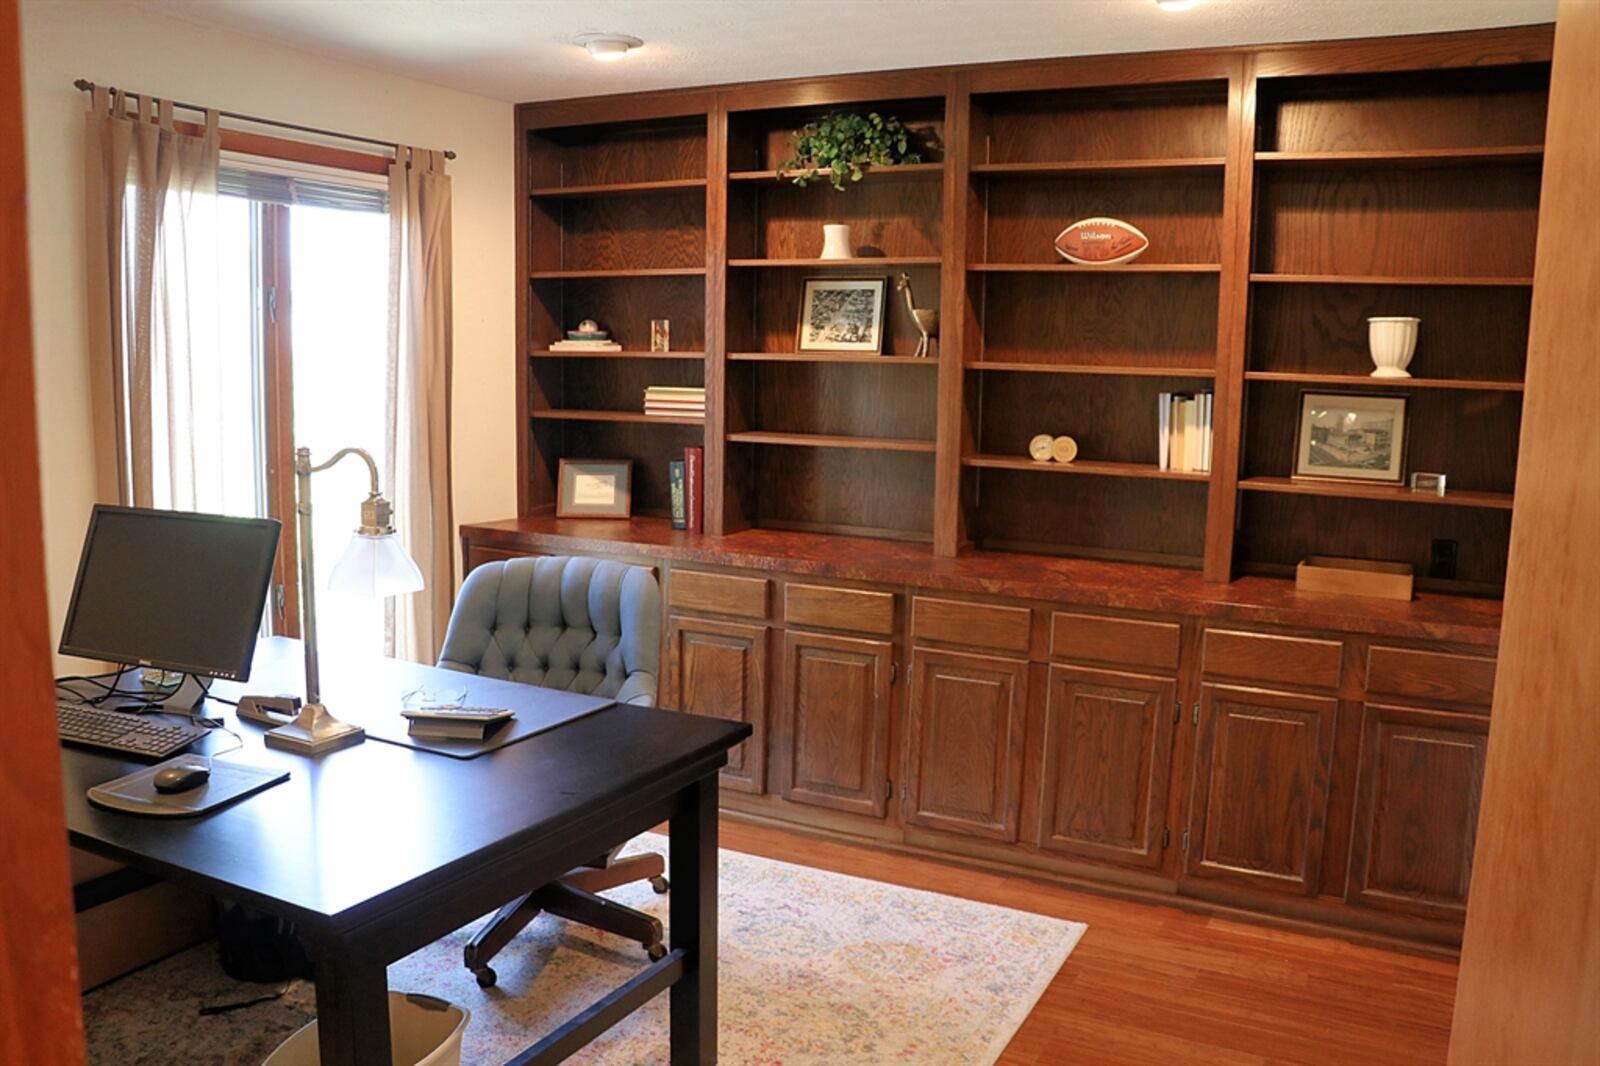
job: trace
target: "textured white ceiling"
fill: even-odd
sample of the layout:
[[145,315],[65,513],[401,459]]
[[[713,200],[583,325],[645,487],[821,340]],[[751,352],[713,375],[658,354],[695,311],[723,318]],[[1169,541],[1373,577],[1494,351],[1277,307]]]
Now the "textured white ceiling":
[[[150,11],[269,38],[301,49],[502,100],[526,101],[817,74],[1042,57],[1415,33],[1553,21],[1557,0],[1207,0],[1187,12],[1165,13],[1151,0],[120,0]],[[622,61],[602,65],[568,41],[584,31],[614,31],[644,38],[646,47]]]

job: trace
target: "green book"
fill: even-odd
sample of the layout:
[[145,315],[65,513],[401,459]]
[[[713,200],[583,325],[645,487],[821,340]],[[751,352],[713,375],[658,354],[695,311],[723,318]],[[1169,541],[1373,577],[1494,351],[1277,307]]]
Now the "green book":
[[669,462],[669,481],[671,504],[671,524],[673,529],[687,529],[685,482],[685,464],[681,459]]

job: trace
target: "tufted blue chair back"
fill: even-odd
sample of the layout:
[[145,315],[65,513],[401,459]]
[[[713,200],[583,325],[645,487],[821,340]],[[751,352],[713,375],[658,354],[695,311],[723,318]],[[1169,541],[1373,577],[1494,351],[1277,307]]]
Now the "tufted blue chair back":
[[438,665],[445,668],[551,688],[609,697],[620,702],[653,705],[656,697],[660,634],[660,589],[653,575],[645,568],[580,557],[528,557],[479,565],[466,577],[453,610]]

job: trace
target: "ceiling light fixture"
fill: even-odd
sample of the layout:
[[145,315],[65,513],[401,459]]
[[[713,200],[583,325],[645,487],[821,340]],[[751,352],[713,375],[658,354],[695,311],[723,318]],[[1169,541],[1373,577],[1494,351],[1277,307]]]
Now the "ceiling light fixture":
[[632,51],[642,47],[644,42],[639,38],[627,35],[614,33],[583,33],[573,38],[573,43],[584,47],[595,60],[608,62],[623,59]]
[[1174,12],[1187,10],[1198,5],[1202,0],[1155,0],[1156,5],[1163,11]]

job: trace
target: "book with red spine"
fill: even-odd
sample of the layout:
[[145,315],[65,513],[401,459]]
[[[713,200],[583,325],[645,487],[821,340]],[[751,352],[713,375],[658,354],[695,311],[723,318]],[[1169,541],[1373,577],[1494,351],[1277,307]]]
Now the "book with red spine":
[[688,532],[697,534],[704,532],[704,514],[703,491],[704,469],[704,449],[699,446],[690,446],[685,448],[684,458],[685,466],[685,490]]

